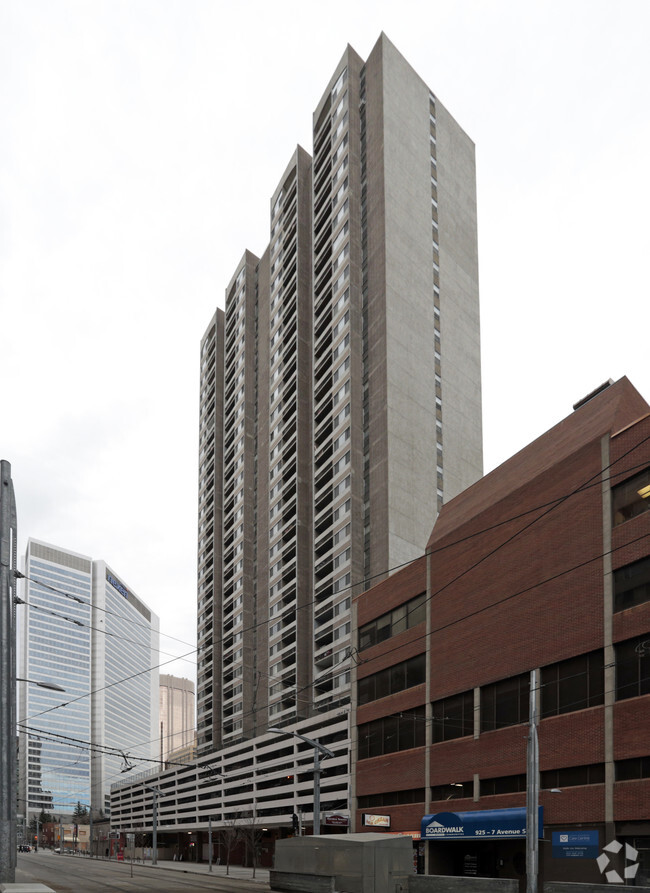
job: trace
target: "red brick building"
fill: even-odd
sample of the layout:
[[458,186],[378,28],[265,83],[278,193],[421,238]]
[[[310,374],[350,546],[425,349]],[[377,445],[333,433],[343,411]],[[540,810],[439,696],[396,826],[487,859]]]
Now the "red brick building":
[[[570,416],[442,508],[430,538],[425,556],[360,596],[357,601],[358,650],[355,682],[356,733],[353,754],[357,831],[370,821],[363,816],[390,816],[390,831],[419,832],[423,816],[525,807],[530,671],[536,669],[539,724],[540,804],[545,808],[539,861],[542,879],[597,881],[603,879],[594,858],[569,857],[558,836],[589,831],[600,849],[615,838],[639,850],[637,884],[650,880],[650,407],[625,377],[580,404]],[[428,873],[520,877],[525,873],[525,839],[439,840],[423,842]]]

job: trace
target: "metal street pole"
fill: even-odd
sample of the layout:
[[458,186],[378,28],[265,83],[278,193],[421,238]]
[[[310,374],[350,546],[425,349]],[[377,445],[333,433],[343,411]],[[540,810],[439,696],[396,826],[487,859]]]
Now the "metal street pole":
[[0,741],[4,742],[0,750],[0,883],[15,883],[17,843],[16,822],[16,753],[15,740],[16,730],[15,679],[16,675],[15,656],[15,601],[17,542],[17,527],[16,508],[10,462],[1,459],[0,464]]
[[[314,752],[314,806],[313,829],[313,835],[320,835],[320,774],[321,776],[319,747],[315,745]],[[315,742],[317,745],[317,738]]]
[[314,805],[313,828],[313,834],[316,835],[320,834],[320,777],[321,773],[320,762],[320,757],[321,753],[325,757],[333,757],[336,755],[325,746],[319,743],[318,739],[313,739],[296,732],[274,727],[270,727],[267,731],[274,733],[295,737],[304,741],[314,747]]
[[537,670],[531,670],[530,677],[529,710],[529,730],[527,750],[527,785],[526,808],[526,889],[527,893],[537,893],[538,885],[539,829],[539,753],[537,727]]
[[149,786],[145,788],[153,793],[152,818],[152,865],[157,865],[157,812],[158,798],[161,794],[160,789]]
[[209,840],[209,872],[212,872],[212,820],[210,815],[209,817],[209,828],[208,832]]
[[153,823],[152,846],[152,865],[157,865],[157,809],[158,795],[154,793],[153,804]]

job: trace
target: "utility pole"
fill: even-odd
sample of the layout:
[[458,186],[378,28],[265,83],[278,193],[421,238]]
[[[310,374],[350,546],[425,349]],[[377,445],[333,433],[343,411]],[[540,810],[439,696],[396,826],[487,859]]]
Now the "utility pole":
[[539,843],[539,753],[537,727],[537,670],[530,671],[529,714],[529,730],[527,752],[527,785],[526,808],[526,893],[537,893],[538,887]]
[[334,757],[335,755],[332,751],[323,745],[316,739],[312,739],[297,732],[270,726],[267,731],[277,734],[295,737],[302,740],[314,748],[314,767],[313,771],[314,779],[314,800],[313,823],[313,835],[320,835],[320,782],[321,770],[320,759],[321,755],[325,757]]
[[314,767],[313,771],[314,779],[314,801],[313,824],[313,835],[320,835],[320,778],[321,774],[320,759],[320,749],[318,739],[314,739]]
[[153,793],[152,814],[152,865],[157,865],[157,817],[158,799],[161,794],[160,789],[150,786],[145,786],[145,788]]
[[1,459],[0,464],[0,740],[4,744],[0,749],[0,883],[15,883],[17,842],[16,823],[16,714],[15,698],[16,676],[15,653],[15,600],[17,544],[17,525],[16,508],[10,462]]

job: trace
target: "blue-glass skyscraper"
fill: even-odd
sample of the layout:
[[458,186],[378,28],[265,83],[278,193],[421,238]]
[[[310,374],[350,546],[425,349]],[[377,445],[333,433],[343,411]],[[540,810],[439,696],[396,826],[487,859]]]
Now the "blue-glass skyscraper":
[[21,676],[34,682],[54,682],[65,689],[64,694],[21,682],[18,714],[20,782],[18,811],[29,819],[43,810],[61,816],[71,815],[78,801],[93,808],[93,813],[107,812],[110,785],[120,773],[120,751],[146,757],[157,754],[158,700],[158,620],[105,562],[30,539],[26,552],[22,630]]

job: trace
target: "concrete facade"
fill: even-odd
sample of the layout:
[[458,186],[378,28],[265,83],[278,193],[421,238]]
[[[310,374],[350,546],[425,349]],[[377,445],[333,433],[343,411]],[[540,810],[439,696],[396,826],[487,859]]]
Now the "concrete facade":
[[[277,760],[267,756],[269,726],[317,738],[336,755],[324,764],[322,811],[348,814],[351,780],[348,769],[350,681],[354,667],[353,598],[373,580],[421,554],[442,503],[482,475],[479,334],[474,147],[426,85],[383,34],[366,61],[347,46],[313,114],[313,154],[296,147],[270,199],[268,246],[259,254],[244,252],[225,291],[225,309],[216,311],[202,339],[199,455],[197,749],[199,766],[220,766],[230,778],[199,802],[181,807],[184,770],[175,783],[165,775],[170,795],[160,802],[171,830],[189,830],[191,814],[202,831],[210,813],[224,824],[252,811],[280,835],[291,827],[294,812],[311,824],[314,806],[310,747],[277,738]],[[121,785],[115,795],[122,828],[142,821],[141,798]],[[436,141],[454,145],[444,161],[450,184],[439,192]],[[443,243],[439,218],[443,203],[453,231]],[[263,778],[250,778],[260,753],[264,754]],[[453,334],[454,319],[462,320],[463,333]],[[452,411],[449,400],[467,404]]]
[[[482,475],[476,196],[473,144],[384,34],[366,61],[348,46],[313,114],[313,157],[299,146],[289,161],[270,202],[270,243],[260,256],[245,252],[226,290],[225,314],[217,311],[202,341],[200,447],[198,630],[201,653],[197,683],[198,752],[203,755],[262,733],[270,725],[293,726],[348,703],[350,694],[351,598],[371,580],[420,555],[441,504]],[[437,141],[442,141],[445,184],[438,184]],[[452,229],[443,240],[441,214]]]

